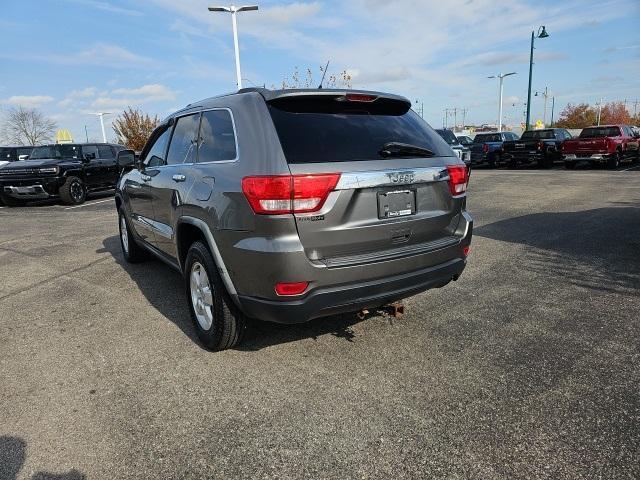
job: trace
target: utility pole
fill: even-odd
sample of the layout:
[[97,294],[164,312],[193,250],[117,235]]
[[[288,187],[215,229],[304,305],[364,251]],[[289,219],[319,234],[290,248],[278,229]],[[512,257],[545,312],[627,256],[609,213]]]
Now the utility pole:
[[454,121],[453,130],[455,131],[457,127],[457,112],[458,108],[456,107],[453,108],[454,117]]
[[543,123],[546,127],[546,122],[547,104],[547,100],[549,95],[547,86],[545,86],[545,88],[543,92],[535,92],[534,96],[537,96],[542,95],[544,98],[544,108],[543,119]]
[[466,119],[466,114],[468,111],[468,109],[467,108],[463,108],[462,111],[462,126],[463,130],[465,129]]
[[208,10],[214,12],[226,12],[231,13],[235,56],[237,84],[237,88],[242,90],[242,79],[240,65],[239,49],[236,14],[245,11],[253,11],[258,10],[258,6],[256,5],[236,7],[232,5],[228,7],[220,6],[209,7]]
[[552,102],[551,119],[551,125],[549,126],[553,127],[554,121],[554,114],[555,100],[555,96],[552,97]]
[[86,142],[87,144],[89,141],[88,136],[88,132],[87,125],[85,125],[84,128],[85,128]]

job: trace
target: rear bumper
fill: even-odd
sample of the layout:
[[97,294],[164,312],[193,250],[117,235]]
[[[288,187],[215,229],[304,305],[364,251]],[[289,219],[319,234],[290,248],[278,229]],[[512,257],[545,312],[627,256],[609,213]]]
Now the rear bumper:
[[466,259],[457,258],[439,265],[391,277],[369,281],[338,286],[314,291],[303,299],[286,301],[276,301],[244,296],[239,296],[240,305],[245,314],[251,317],[273,322],[290,324],[302,323],[315,318],[341,313],[354,312],[366,308],[373,308],[423,292],[429,289],[441,287],[460,276],[466,264]]
[[301,323],[315,318],[380,306],[390,302],[418,294],[432,288],[439,288],[456,279],[463,271],[467,263],[462,250],[472,242],[473,219],[463,210],[456,234],[458,240],[453,243],[443,243],[440,248],[399,258],[382,258],[377,261],[341,266],[305,269],[304,263],[291,263],[291,256],[277,256],[270,259],[263,258],[254,264],[260,265],[261,275],[254,276],[253,281],[262,282],[267,279],[266,287],[272,291],[278,278],[294,281],[302,278],[311,282],[308,292],[298,297],[282,297],[270,296],[239,289],[238,304],[242,311],[250,317],[280,323]]
[[513,151],[511,152],[505,152],[505,157],[509,159],[509,160],[513,160],[517,162],[532,162],[544,159],[544,154],[538,151]]
[[563,155],[563,159],[566,161],[605,161],[612,155],[607,153],[594,153],[592,154],[567,154]]

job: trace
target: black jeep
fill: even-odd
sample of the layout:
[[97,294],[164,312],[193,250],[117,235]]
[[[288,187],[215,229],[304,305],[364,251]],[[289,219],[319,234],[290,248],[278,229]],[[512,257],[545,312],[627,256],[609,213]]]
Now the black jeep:
[[102,143],[100,144],[57,144],[35,147],[27,160],[10,163],[0,169],[0,199],[8,206],[21,206],[28,201],[59,197],[65,204],[80,204],[84,202],[88,192],[115,188],[120,172],[116,159],[117,152],[125,148],[119,145]]

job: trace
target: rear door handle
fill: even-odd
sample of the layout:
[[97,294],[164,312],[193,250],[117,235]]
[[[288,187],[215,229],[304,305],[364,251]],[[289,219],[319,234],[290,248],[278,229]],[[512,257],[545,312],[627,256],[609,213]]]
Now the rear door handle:
[[186,176],[181,174],[176,174],[172,176],[173,181],[178,182],[183,182],[186,180]]

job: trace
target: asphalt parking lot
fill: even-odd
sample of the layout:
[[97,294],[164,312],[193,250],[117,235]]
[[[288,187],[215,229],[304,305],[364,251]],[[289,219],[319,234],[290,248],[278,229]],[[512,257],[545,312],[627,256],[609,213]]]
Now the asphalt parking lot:
[[201,349],[194,336],[179,275],[156,260],[133,266],[123,264],[112,198],[100,197],[73,209],[52,203],[22,208],[0,208],[0,478],[300,478],[640,478],[640,171],[575,170],[477,170],[472,173],[468,206],[476,221],[469,266],[458,283],[405,300],[406,312],[400,320],[375,312],[362,321],[352,314],[295,326],[253,325],[241,348],[214,354]]

